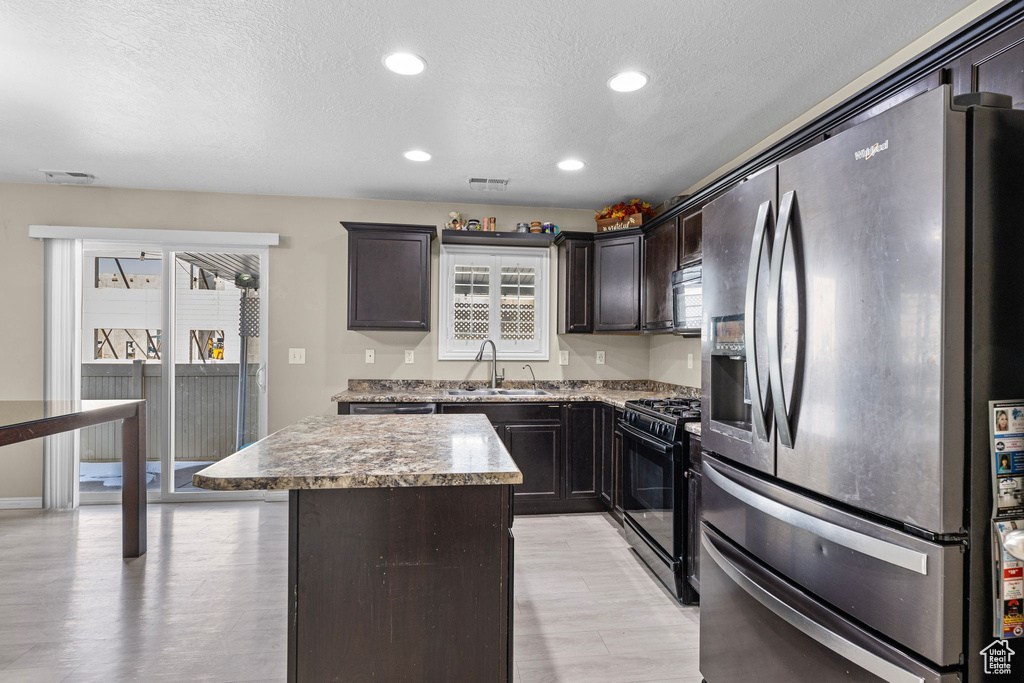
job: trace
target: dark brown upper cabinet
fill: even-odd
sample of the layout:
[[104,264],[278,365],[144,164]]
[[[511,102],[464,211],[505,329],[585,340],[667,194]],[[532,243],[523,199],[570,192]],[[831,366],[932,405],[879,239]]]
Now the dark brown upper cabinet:
[[640,305],[642,232],[639,228],[617,232],[597,233],[594,238],[594,332],[640,332]]
[[671,331],[673,312],[672,308],[671,275],[678,266],[679,231],[677,220],[671,220],[656,227],[642,237],[642,264],[643,280],[642,293],[643,331],[653,333]]
[[701,259],[702,243],[702,213],[698,212],[683,218],[679,218],[678,249],[678,264],[680,268],[685,264]]
[[1011,27],[964,54],[955,63],[956,78],[955,89],[956,94],[985,91],[1011,95],[1014,109],[1024,108],[1024,22]]
[[399,329],[429,331],[430,309],[430,242],[436,235],[436,226],[372,223],[341,222],[349,233],[348,256],[348,330],[390,330]]
[[558,265],[557,310],[558,334],[593,332],[594,258],[594,233],[564,232],[558,235],[555,242],[558,247]]

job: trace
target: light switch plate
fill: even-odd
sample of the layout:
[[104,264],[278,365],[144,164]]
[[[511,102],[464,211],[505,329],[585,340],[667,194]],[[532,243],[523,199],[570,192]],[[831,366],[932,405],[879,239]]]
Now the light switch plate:
[[604,350],[600,350],[596,352],[596,365],[605,365],[606,359],[606,355]]
[[414,350],[405,350],[405,364],[414,364]]
[[288,360],[289,364],[305,364],[305,348],[289,348],[288,353]]
[[373,364],[375,361],[375,353],[373,349],[365,349],[365,364]]
[[559,351],[559,365],[565,366],[569,364],[569,353],[566,349],[562,351]]
[[692,353],[688,353],[687,358],[687,368],[692,370],[693,366],[693,355]]

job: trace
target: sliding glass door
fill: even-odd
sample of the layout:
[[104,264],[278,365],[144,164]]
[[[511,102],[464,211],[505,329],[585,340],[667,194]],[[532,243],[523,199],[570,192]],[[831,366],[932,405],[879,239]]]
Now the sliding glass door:
[[258,439],[264,434],[266,392],[263,305],[260,254],[182,250],[173,253],[173,294],[172,298],[174,361],[168,368],[174,378],[172,437],[173,441],[173,491],[200,491],[191,484],[192,474]]
[[[192,487],[192,474],[265,435],[267,416],[266,393],[266,249],[198,248],[184,245],[88,242],[84,245],[82,327],[82,398],[144,398],[147,402],[147,489],[152,499],[232,496]],[[119,426],[107,425],[80,430],[81,463],[79,485],[83,503],[117,501],[121,484]]]
[[[163,283],[163,255],[159,246],[110,244],[89,245],[83,251],[81,381],[82,399],[147,399],[147,491],[160,491],[162,482],[161,433],[166,421],[161,389],[162,379],[161,355],[164,350],[162,311]],[[119,423],[109,423],[80,430],[79,490],[85,500],[115,500],[121,489],[121,441]]]

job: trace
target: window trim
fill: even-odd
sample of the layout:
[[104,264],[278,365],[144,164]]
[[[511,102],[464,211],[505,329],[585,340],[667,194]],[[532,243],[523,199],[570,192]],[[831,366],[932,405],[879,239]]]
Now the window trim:
[[[550,249],[464,245],[442,245],[439,260],[438,313],[438,360],[474,360],[479,350],[479,345],[464,349],[452,348],[454,299],[451,295],[454,285],[448,261],[450,257],[462,254],[489,259],[492,276],[492,292],[500,299],[500,270],[505,260],[518,257],[536,260],[535,289],[535,312],[534,323],[536,334],[537,348],[529,350],[515,350],[503,345],[500,339],[494,339],[497,346],[499,360],[522,360],[547,361],[550,357],[550,317],[551,311],[550,288]],[[500,337],[500,306],[492,307],[491,334]]]

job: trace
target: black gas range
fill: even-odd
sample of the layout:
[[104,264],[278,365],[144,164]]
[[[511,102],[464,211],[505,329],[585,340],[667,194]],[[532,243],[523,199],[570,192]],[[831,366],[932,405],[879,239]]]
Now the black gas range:
[[685,398],[671,397],[655,399],[647,398],[625,402],[623,420],[632,426],[667,441],[681,441],[685,422],[699,422],[701,418],[700,408],[701,402],[699,398]]
[[624,519],[627,537],[634,551],[680,602],[695,602],[698,596],[685,580],[684,549],[687,487],[684,480],[686,465],[684,461],[688,436],[684,430],[685,422],[700,422],[700,400],[683,398],[627,400],[622,418],[617,428],[622,441],[622,488]]

